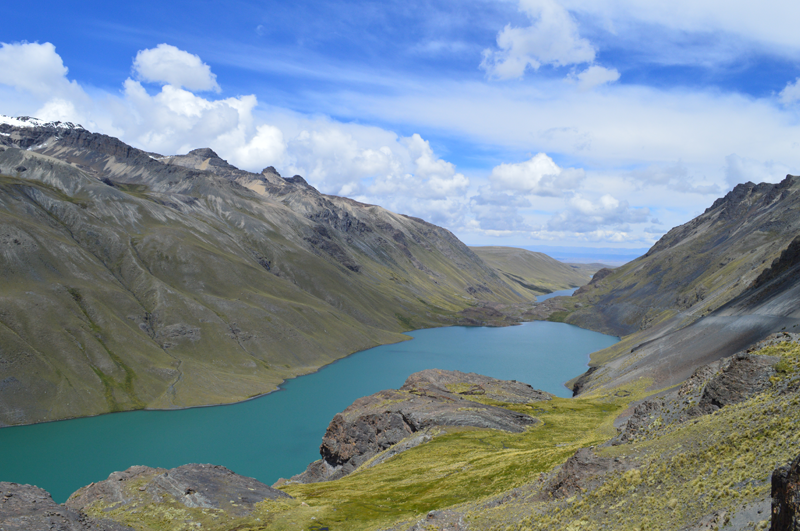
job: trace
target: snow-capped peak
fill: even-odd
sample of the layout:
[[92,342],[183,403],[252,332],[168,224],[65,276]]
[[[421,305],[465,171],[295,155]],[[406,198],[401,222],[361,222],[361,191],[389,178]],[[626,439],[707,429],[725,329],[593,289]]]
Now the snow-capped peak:
[[84,129],[81,125],[68,122],[62,122],[58,121],[52,122],[46,122],[40,119],[26,116],[16,117],[11,117],[3,115],[0,115],[0,125],[9,125],[13,127],[27,128],[42,127],[49,127],[62,130],[71,129]]

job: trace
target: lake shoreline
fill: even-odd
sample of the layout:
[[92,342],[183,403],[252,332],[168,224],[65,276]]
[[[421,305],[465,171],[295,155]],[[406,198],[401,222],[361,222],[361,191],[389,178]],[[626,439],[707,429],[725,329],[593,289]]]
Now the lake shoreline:
[[[0,431],[11,428],[47,424],[86,418],[93,418],[111,415],[129,413],[140,411],[162,412],[179,411],[237,405],[259,399],[276,393],[285,390],[284,385],[288,382],[304,376],[314,374],[325,368],[347,359],[357,354],[374,348],[401,343],[415,339],[409,336],[409,340],[399,340],[395,342],[380,343],[364,349],[354,351],[330,362],[311,369],[307,372],[300,373],[294,376],[283,379],[276,385],[276,389],[239,400],[224,402],[168,408],[144,408],[105,412],[92,415],[83,415],[43,421],[10,425],[0,425]],[[424,330],[429,330],[462,326],[470,328],[504,328],[504,326],[476,326],[452,324],[416,329],[399,333],[404,335]],[[538,296],[535,305],[551,297],[558,296],[567,291],[573,292],[578,288],[573,288],[566,290],[560,290]],[[566,384],[571,381],[580,377],[581,373],[561,383],[566,389],[571,390]],[[537,322],[537,320],[520,321],[507,326],[518,326],[526,323]]]

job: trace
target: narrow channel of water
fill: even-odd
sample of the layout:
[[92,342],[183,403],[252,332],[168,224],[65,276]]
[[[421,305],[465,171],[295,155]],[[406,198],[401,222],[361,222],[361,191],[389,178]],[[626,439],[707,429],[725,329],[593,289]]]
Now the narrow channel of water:
[[328,365],[316,373],[289,380],[282,386],[283,390],[251,401],[227,406],[171,411],[137,411],[27,426],[0,429],[0,480],[34,484],[49,491],[59,503],[80,487],[106,478],[110,473],[136,465],[170,468],[191,462],[221,464],[238,473],[271,484],[280,477],[289,477],[302,471],[307,464],[319,458],[318,448],[326,428],[333,416],[359,398],[387,388],[399,388],[411,373],[430,368],[475,372],[499,378],[522,381],[559,396],[571,396],[562,383],[586,370],[589,353],[612,345],[619,339],[560,323],[534,322],[507,328],[450,327],[411,332],[412,341],[373,348]]

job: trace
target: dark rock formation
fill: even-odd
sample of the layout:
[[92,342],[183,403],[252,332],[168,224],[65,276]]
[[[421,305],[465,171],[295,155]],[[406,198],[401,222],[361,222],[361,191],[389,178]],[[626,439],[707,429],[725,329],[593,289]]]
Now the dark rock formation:
[[[771,384],[770,379],[775,373],[774,366],[779,360],[775,357],[740,352],[728,358],[700,367],[676,390],[670,391],[635,404],[632,413],[623,426],[619,427],[619,434],[611,441],[612,445],[623,444],[654,433],[660,428],[676,423],[684,422],[694,417],[709,414],[723,407],[741,402],[767,389]],[[769,337],[758,344],[758,349],[771,343],[776,339]]]
[[359,399],[332,420],[325,434],[320,450],[322,459],[313,463],[300,475],[293,477],[292,481],[308,483],[337,479],[348,474],[378,454],[411,436],[419,433],[402,449],[407,449],[431,439],[431,429],[442,426],[464,426],[521,432],[539,421],[527,415],[469,400],[469,396],[513,403],[526,403],[550,399],[551,395],[534,389],[525,383],[499,380],[476,374],[432,369],[412,374],[399,390],[387,390]]
[[629,464],[618,458],[600,458],[589,448],[582,448],[566,461],[551,480],[547,482],[542,491],[547,497],[564,498],[586,491],[602,481],[601,476],[613,471],[623,471],[630,468]]
[[771,489],[772,503],[772,512],[771,531],[800,531],[800,455],[788,465],[778,468],[773,472]]
[[43,531],[47,530],[70,531],[132,531],[130,527],[108,520],[91,518],[79,511],[55,503],[49,493],[42,489],[31,485],[21,485],[16,483],[0,482],[0,531]]
[[[160,503],[166,499],[172,499],[190,508],[211,508],[224,510],[228,515],[239,517],[249,514],[257,503],[267,499],[292,498],[286,494],[254,479],[238,475],[223,466],[204,464],[190,464],[169,470],[136,465],[124,471],[112,473],[107,480],[87,486],[74,493],[66,503],[67,507],[77,510],[83,509],[99,500],[116,508],[142,501]],[[134,488],[132,482],[139,486]]]
[[712,378],[705,387],[703,394],[694,414],[705,414],[710,413],[727,405],[731,405],[742,401],[766,389],[770,383],[770,377],[775,374],[773,367],[779,360],[775,357],[738,353],[722,363],[719,374]]

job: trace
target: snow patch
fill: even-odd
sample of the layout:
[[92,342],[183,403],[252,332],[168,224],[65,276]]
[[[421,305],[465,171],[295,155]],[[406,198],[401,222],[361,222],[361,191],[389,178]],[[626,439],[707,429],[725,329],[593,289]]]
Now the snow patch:
[[77,129],[84,129],[81,125],[68,122],[62,122],[58,121],[54,122],[46,122],[36,118],[24,116],[20,117],[11,117],[3,115],[0,115],[0,125],[9,125],[13,127],[23,128],[48,127],[62,130]]

